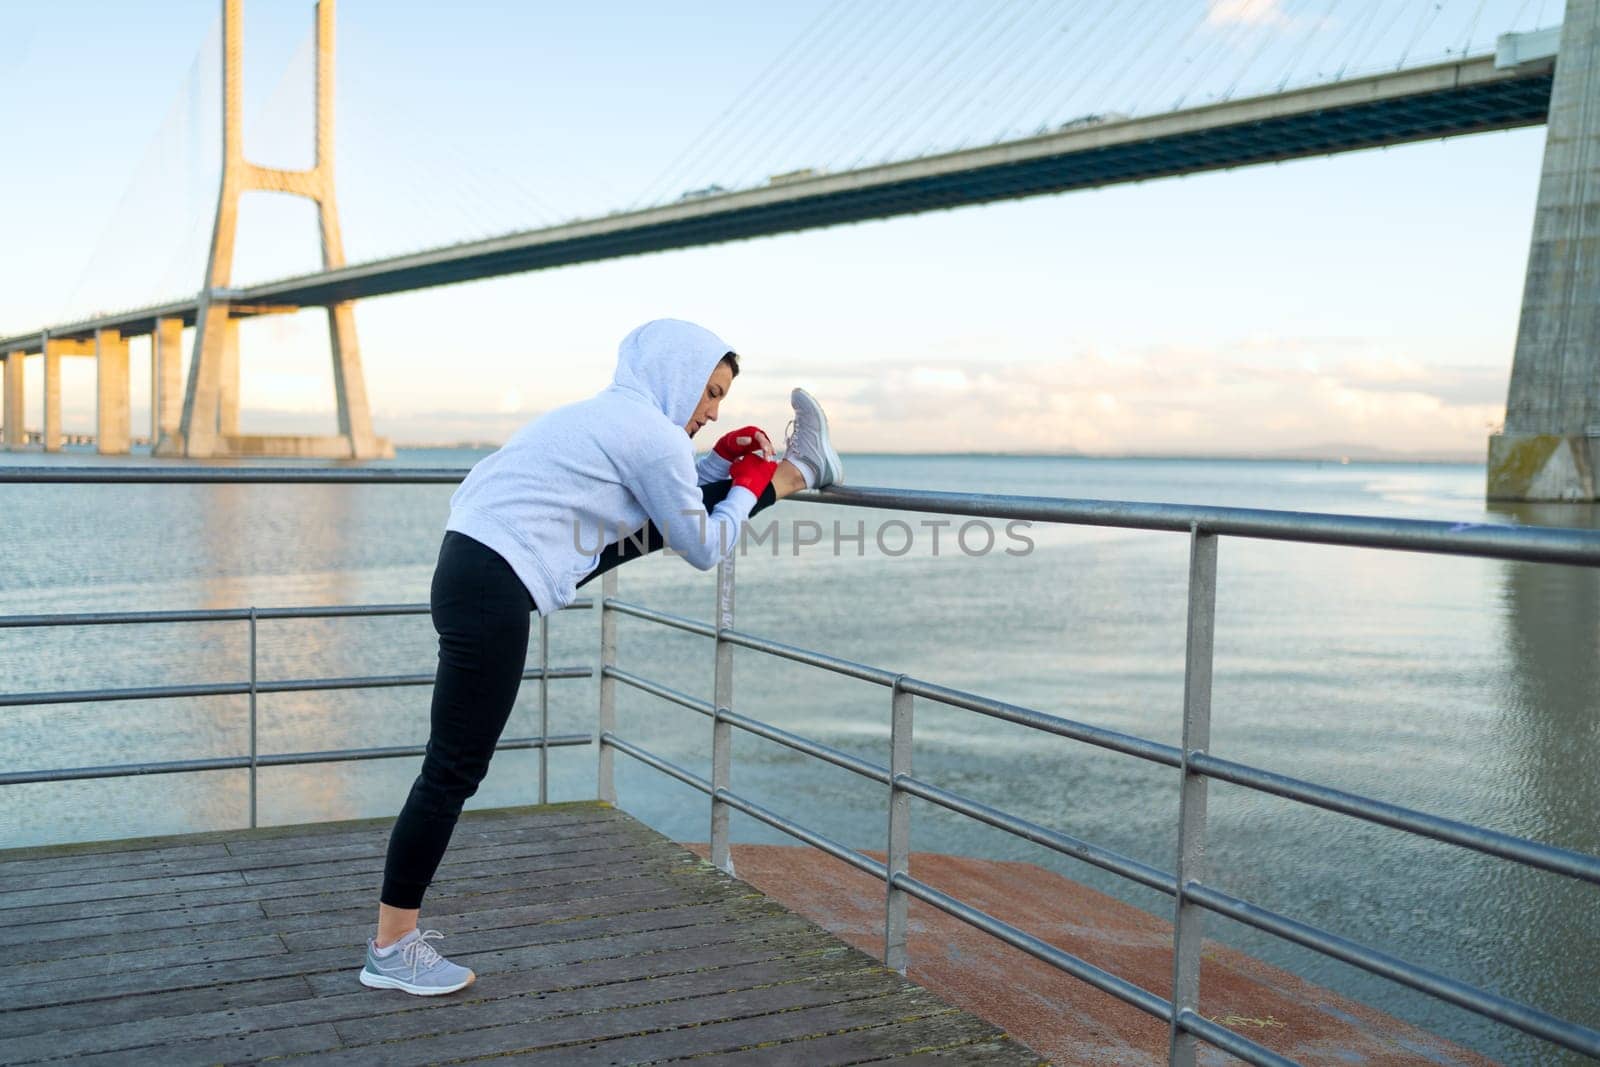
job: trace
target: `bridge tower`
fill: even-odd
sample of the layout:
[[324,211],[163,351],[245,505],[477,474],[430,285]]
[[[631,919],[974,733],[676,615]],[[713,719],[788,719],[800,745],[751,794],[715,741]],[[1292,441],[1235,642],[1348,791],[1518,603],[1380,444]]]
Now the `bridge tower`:
[[1504,429],[1489,439],[1487,495],[1491,500],[1600,500],[1600,0],[1567,0],[1554,76],[1544,157]]
[[194,347],[179,427],[164,427],[154,454],[203,458],[238,456],[287,456],[337,458],[381,458],[394,455],[390,443],[373,435],[351,301],[332,303],[327,309],[338,416],[337,436],[241,436],[238,431],[239,391],[238,320],[229,299],[240,194],[250,190],[286,193],[310,198],[318,207],[323,267],[328,270],[346,265],[335,197],[333,156],[334,32],[335,0],[318,0],[316,7],[315,158],[310,170],[294,171],[259,166],[245,160],[242,141],[242,0],[223,0],[223,156],[221,185],[207,269],[196,314]]

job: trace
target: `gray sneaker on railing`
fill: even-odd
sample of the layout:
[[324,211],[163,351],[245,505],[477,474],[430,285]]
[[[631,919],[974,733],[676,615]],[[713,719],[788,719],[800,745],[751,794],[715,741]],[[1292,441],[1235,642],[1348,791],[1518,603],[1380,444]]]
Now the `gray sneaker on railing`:
[[367,941],[366,962],[359,975],[362,985],[374,988],[392,988],[423,996],[447,994],[465,988],[475,980],[475,972],[445,960],[429,942],[429,938],[441,938],[445,935],[436,930],[421,931],[413,930],[391,946],[392,950],[380,956],[372,939]]
[[820,404],[806,390],[796,387],[791,394],[791,403],[795,416],[788,433],[783,458],[799,466],[806,479],[807,488],[819,488],[843,482],[843,467],[839,456],[832,446],[829,437],[827,419]]

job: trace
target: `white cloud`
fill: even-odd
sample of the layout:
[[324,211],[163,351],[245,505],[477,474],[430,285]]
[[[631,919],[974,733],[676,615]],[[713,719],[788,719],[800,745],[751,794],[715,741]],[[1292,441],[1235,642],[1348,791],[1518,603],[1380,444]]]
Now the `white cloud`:
[[[1468,456],[1480,454],[1488,429],[1503,415],[1504,373],[1491,368],[1427,366],[1403,354],[1389,355],[1347,342],[1255,341],[1238,348],[1168,347],[1121,355],[1082,353],[1053,363],[946,361],[857,372],[852,386],[835,374],[834,385],[848,390],[822,397],[842,448],[866,451],[1058,451],[1119,454],[1281,454],[1332,445],[1389,452]],[[945,383],[964,377],[967,387],[953,392]]]

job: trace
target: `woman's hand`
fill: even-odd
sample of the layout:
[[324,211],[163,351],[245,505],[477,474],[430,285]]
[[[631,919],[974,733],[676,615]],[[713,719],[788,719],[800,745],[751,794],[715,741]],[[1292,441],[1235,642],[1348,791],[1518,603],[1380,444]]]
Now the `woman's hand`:
[[730,477],[735,486],[742,486],[759,497],[771,482],[779,463],[752,451],[731,462]]
[[770,457],[774,450],[770,440],[765,432],[758,427],[753,425],[740,428],[723,435],[714,445],[714,450],[717,455],[730,462],[748,454],[761,453],[763,457]]

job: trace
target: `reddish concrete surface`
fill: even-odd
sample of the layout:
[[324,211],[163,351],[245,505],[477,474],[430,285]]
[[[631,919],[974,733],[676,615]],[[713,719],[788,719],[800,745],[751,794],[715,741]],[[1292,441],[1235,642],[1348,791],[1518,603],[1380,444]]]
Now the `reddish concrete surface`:
[[[1167,1027],[1143,1013],[943,913],[912,900],[909,929],[910,978],[952,1004],[988,1020],[1056,1064],[1154,1066],[1167,1063]],[[1493,1061],[1227,947],[1208,942],[1202,958],[1202,1014],[1306,1066],[1485,1065]],[[1171,995],[1171,924],[1035,865],[915,852],[910,865],[915,877],[1162,997]],[[803,847],[735,845],[733,855],[736,876],[850,944],[881,959],[885,893],[880,881]],[[1202,1045],[1202,1064],[1237,1064],[1240,1060]],[[706,845],[686,846],[704,858]]]

